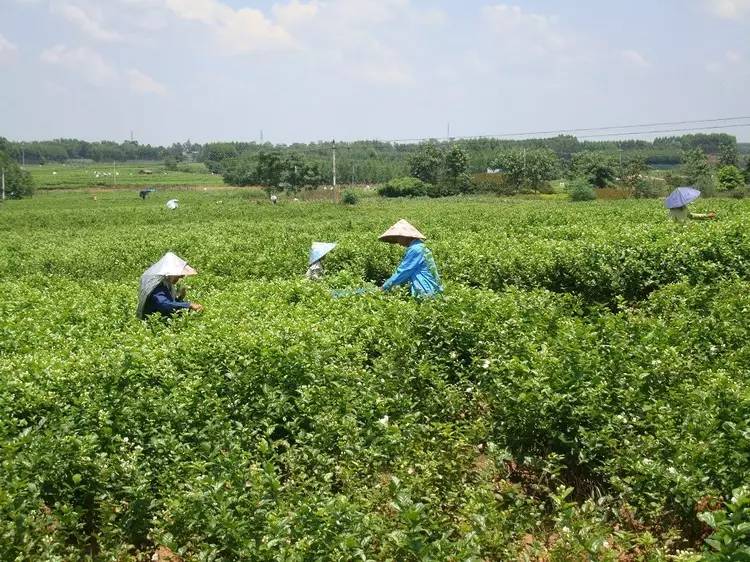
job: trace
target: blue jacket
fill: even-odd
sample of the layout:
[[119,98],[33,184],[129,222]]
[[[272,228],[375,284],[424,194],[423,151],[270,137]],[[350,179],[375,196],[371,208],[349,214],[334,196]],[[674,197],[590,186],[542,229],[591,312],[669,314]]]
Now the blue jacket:
[[435,262],[431,252],[421,240],[416,240],[409,245],[403,258],[396,271],[383,285],[383,290],[389,290],[395,285],[399,285],[407,283],[411,284],[411,295],[416,296],[431,296],[443,291]]
[[161,283],[155,288],[149,296],[144,306],[143,313],[144,318],[149,315],[158,312],[165,316],[172,316],[176,311],[189,308],[191,303],[174,299],[169,288],[165,283]]

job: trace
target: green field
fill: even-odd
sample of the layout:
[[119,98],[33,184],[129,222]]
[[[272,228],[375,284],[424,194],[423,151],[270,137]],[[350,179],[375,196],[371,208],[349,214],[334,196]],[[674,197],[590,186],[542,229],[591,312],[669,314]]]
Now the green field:
[[[696,561],[710,553],[711,522],[729,561],[745,544],[750,466],[750,201],[700,200],[694,210],[716,209],[718,221],[677,225],[668,220],[660,201],[602,201],[585,203],[487,198],[388,200],[368,197],[355,206],[288,200],[273,207],[255,190],[170,191],[165,187],[144,202],[127,192],[41,192],[32,199],[0,203],[0,560],[148,560],[162,546],[189,560],[666,560]],[[333,299],[331,291],[380,284],[397,266],[402,250],[377,241],[377,236],[399,218],[406,218],[427,235],[446,288],[443,297],[417,302],[403,290]],[[206,311],[167,322],[134,318],[139,274],[169,249],[179,254],[200,272],[188,281],[192,296]],[[308,247],[314,239],[340,243],[327,259],[328,277],[320,285],[303,280]],[[734,521],[722,524],[725,501],[738,511]],[[169,212],[163,203],[176,195],[181,208]]]
[[212,174],[201,163],[180,164],[178,171],[167,170],[162,162],[130,162],[113,164],[114,163],[73,163],[63,164],[53,163],[42,165],[29,165],[25,167],[31,174],[36,188],[42,190],[97,188],[114,188],[162,186],[223,186],[222,176]]

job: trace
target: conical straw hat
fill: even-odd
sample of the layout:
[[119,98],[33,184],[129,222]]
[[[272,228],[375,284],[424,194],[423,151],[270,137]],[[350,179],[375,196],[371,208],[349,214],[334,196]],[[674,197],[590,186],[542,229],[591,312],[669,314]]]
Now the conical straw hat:
[[310,250],[309,255],[309,261],[308,265],[312,265],[314,263],[319,260],[336,247],[336,243],[314,242]]
[[403,219],[401,219],[380,236],[379,240],[390,243],[407,243],[416,239],[425,240],[426,237],[407,221]]

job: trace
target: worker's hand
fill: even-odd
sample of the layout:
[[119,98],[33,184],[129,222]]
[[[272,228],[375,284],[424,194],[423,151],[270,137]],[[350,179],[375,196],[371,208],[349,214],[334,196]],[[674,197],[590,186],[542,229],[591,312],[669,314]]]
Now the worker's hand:
[[716,217],[716,213],[714,212],[709,212],[708,214],[707,212],[707,217],[711,219],[715,219]]
[[197,312],[202,312],[204,308],[201,304],[197,303],[191,303],[190,306],[190,310]]

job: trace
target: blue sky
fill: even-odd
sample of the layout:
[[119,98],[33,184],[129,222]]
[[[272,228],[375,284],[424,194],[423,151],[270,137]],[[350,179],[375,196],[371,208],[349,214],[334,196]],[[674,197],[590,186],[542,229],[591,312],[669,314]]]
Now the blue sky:
[[[257,140],[262,128],[265,140],[285,142],[339,139],[443,137],[450,121],[452,135],[480,135],[750,115],[750,0],[513,1],[469,0],[0,0],[0,135],[17,140],[64,137],[123,140],[132,132],[143,143],[162,144],[176,141]],[[743,140],[750,140],[750,127],[727,130]]]

